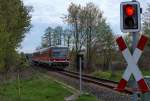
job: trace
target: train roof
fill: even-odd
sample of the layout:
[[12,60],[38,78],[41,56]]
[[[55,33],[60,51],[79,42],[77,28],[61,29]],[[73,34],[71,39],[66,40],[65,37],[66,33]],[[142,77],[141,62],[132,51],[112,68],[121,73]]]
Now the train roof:
[[33,53],[37,53],[40,52],[41,53],[47,51],[48,49],[55,48],[69,48],[65,46],[50,46],[52,47],[41,48],[43,49],[35,50],[37,51]]

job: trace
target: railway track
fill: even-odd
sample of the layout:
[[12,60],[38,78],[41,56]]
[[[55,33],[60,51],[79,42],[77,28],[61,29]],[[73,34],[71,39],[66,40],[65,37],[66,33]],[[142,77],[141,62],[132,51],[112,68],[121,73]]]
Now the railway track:
[[[129,101],[130,99],[131,94],[133,94],[132,89],[125,87],[127,88],[123,91],[125,92],[120,93],[115,90],[116,86],[117,88],[118,83],[119,82],[117,82],[110,80],[98,78],[94,77],[90,75],[84,74],[82,74],[82,78],[83,84],[82,82],[83,87],[82,85],[83,90],[84,90],[95,96],[99,99],[101,99],[105,101]],[[79,80],[80,76],[78,72],[74,72],[63,70],[54,70],[47,67],[48,68],[44,68],[47,66],[38,66],[42,69],[46,69],[48,75],[56,79],[57,80],[58,80],[77,89],[78,89],[79,85]]]
[[[88,82],[101,86],[103,86],[110,89],[115,90],[115,89],[117,86],[118,82],[113,81],[111,80],[103,79],[95,77],[88,75],[83,74],[82,76],[82,80],[86,82]],[[79,73],[75,72],[74,72],[64,70],[62,71],[58,71],[60,74],[68,76],[73,78],[78,79],[80,78]],[[121,93],[130,94],[128,95],[133,94],[132,90],[130,88],[126,88],[124,91],[124,92]]]
[[[84,74],[82,74],[82,79],[83,81],[95,84],[99,86],[102,86],[110,89],[115,91],[116,86],[117,88],[118,82],[106,79],[98,78],[90,75]],[[67,76],[72,78],[79,79],[80,77],[79,73],[78,72],[74,72],[60,69],[49,69],[49,67],[44,67],[46,70],[56,72],[59,74]],[[122,93],[130,95],[133,94],[133,90],[130,88],[126,87],[124,91]],[[40,68],[43,68],[43,66],[41,67],[40,65]]]

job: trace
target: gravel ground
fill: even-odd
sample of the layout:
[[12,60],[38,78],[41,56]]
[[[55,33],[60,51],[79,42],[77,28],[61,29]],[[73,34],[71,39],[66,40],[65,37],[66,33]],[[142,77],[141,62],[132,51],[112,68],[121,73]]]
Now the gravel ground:
[[[126,94],[122,94],[116,91],[109,89],[105,87],[102,87],[101,85],[101,87],[92,83],[90,83],[84,82],[83,85],[83,90],[86,92],[88,92],[94,95],[99,99],[101,99],[105,101],[130,101],[130,96]],[[49,75],[58,80],[62,82],[72,86],[78,89],[79,87],[79,80],[65,76],[58,73],[49,71],[48,74]]]

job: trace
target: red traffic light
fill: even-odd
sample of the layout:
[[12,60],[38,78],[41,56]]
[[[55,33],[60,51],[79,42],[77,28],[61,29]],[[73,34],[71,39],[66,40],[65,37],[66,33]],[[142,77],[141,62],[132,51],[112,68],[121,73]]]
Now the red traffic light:
[[128,1],[126,2],[121,2],[120,7],[120,23],[121,31],[126,33],[127,32],[139,32],[141,29],[141,14],[140,9],[141,11],[140,4],[138,1]]
[[123,10],[125,10],[125,14],[128,16],[133,16],[135,13],[135,8],[131,5],[125,5],[125,9]]

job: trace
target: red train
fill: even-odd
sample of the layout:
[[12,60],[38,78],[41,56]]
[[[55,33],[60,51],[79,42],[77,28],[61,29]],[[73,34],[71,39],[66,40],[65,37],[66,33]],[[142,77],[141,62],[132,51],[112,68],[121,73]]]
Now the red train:
[[41,49],[34,53],[33,54],[32,58],[32,62],[36,64],[45,64],[50,66],[51,67],[56,67],[62,69],[69,65],[68,50],[68,48],[66,47],[51,47],[47,48]]

